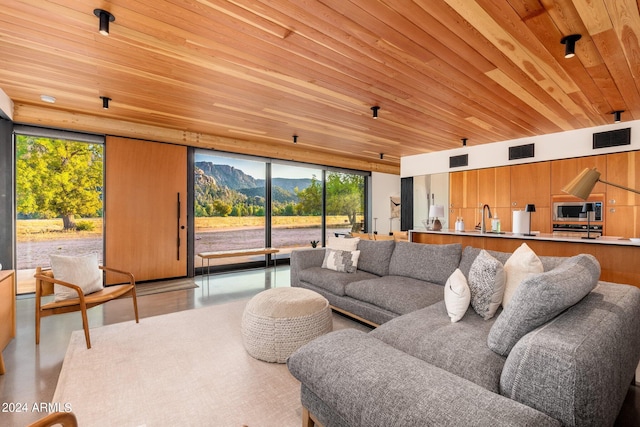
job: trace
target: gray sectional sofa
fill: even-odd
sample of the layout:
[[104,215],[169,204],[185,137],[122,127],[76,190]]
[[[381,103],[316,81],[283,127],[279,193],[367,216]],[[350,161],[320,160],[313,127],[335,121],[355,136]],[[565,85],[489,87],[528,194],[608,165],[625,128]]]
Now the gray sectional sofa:
[[[339,273],[322,267],[325,248],[294,251],[291,257],[291,285],[311,289],[325,296],[338,310],[380,326],[368,333],[349,329],[330,333],[300,348],[287,361],[290,372],[301,381],[301,399],[306,413],[326,427],[335,426],[605,426],[614,424],[640,360],[640,289],[633,286],[599,282],[599,265],[593,257],[586,255],[568,258],[539,256],[545,271],[526,280],[529,286],[519,286],[506,309],[500,308],[491,319],[485,320],[470,307],[459,322],[452,323],[443,300],[445,282],[457,267],[467,276],[481,249],[456,245],[428,245],[406,242],[364,241],[357,243],[360,256],[356,273]],[[488,251],[503,264],[512,254]]]

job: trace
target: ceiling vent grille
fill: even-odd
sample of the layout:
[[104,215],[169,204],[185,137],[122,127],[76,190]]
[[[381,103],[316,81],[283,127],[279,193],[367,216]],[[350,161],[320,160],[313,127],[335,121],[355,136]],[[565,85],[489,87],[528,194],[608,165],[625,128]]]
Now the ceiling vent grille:
[[515,160],[520,159],[531,158],[535,156],[535,144],[531,143],[531,144],[522,145],[509,147],[509,160]]
[[454,168],[459,167],[468,166],[468,154],[463,154],[465,155],[452,156],[450,157],[449,166],[450,168]]
[[622,129],[604,132],[596,133],[593,134],[593,149],[603,148],[626,145],[630,145],[631,143],[630,136],[631,128]]

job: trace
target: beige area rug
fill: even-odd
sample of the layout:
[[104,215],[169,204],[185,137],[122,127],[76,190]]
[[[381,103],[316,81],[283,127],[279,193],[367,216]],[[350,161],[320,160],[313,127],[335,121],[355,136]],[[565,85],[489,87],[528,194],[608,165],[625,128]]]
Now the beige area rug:
[[[91,329],[92,349],[87,351],[82,331],[73,332],[52,402],[70,405],[81,426],[168,426],[297,427],[301,425],[301,407],[299,397],[299,382],[288,372],[286,365],[263,362],[252,358],[244,350],[240,329],[242,312],[247,300],[142,319],[140,323],[128,322]],[[352,327],[368,331],[366,327],[334,313],[334,330]]]
[[166,280],[136,284],[136,296],[142,296],[160,293],[181,290],[192,289],[198,287],[192,278],[182,278],[180,279]]

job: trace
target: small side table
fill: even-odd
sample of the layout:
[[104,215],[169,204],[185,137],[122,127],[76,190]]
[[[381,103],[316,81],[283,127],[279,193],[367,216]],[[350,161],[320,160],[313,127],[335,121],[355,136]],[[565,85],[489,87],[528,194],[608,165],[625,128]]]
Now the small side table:
[[5,366],[2,352],[8,343],[15,337],[16,331],[16,318],[15,285],[15,274],[13,270],[1,270],[0,273],[0,375],[5,374]]

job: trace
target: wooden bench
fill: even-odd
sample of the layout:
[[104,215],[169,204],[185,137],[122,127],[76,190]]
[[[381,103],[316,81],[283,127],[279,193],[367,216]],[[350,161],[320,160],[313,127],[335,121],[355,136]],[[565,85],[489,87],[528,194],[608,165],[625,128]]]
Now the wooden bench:
[[[204,260],[207,259],[207,277],[210,273],[210,260],[215,259],[235,257],[259,255],[269,255],[278,253],[280,249],[270,248],[256,248],[252,249],[246,249],[222,251],[202,252],[197,254],[202,260],[202,266],[204,269]],[[274,269],[276,269],[276,259],[274,256]],[[266,261],[266,266],[268,266],[268,258]]]

